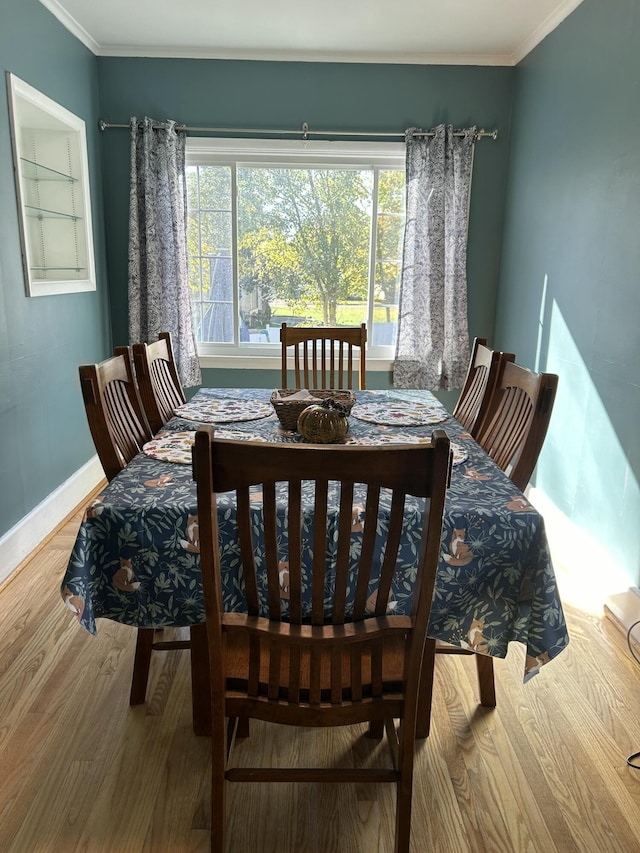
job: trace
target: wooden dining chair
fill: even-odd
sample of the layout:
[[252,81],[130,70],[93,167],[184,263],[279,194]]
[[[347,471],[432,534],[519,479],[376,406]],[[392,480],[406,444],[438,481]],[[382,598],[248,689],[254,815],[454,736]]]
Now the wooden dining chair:
[[158,341],[151,343],[137,343],[133,345],[133,356],[136,376],[143,406],[152,432],[156,434],[172,416],[176,407],[185,403],[186,399],[178,374],[174,357],[171,336],[169,332],[161,332]]
[[[152,438],[152,433],[146,418],[133,374],[132,358],[129,348],[124,347],[114,356],[100,363],[80,366],[79,373],[86,414],[96,450],[108,480],[112,480],[142,449],[143,445]],[[158,650],[191,648],[191,642],[187,640],[156,641],[154,628],[138,628],[130,698],[130,705],[144,704],[152,652]]]
[[[494,392],[476,440],[503,470],[507,473],[518,490],[524,491],[529,482],[544,442],[553,408],[558,381],[558,375],[546,373],[536,373],[508,360],[502,363]],[[446,654],[475,654],[481,705],[485,707],[496,707],[496,700],[493,658],[473,651],[429,640],[427,646],[427,653]],[[428,733],[430,704],[426,704],[425,714],[419,722],[419,736]]]
[[106,476],[109,482],[120,472],[153,436],[144,412],[134,376],[130,353],[124,347],[124,351],[98,364],[83,365],[79,368],[80,380],[87,418],[94,443]]
[[[431,444],[375,447],[255,443],[217,439],[209,426],[196,433],[194,461],[200,530],[201,564],[206,611],[211,688],[212,740],[212,850],[221,853],[225,848],[225,781],[395,782],[397,791],[395,851],[409,851],[412,780],[423,652],[439,556],[445,493],[450,474],[449,441],[443,430],[434,431]],[[369,722],[371,735],[380,738],[385,727],[394,757],[390,768],[250,768],[229,766],[238,726],[245,732],[250,718],[293,726],[339,726]],[[223,612],[221,569],[218,534],[217,493],[236,492],[237,525],[245,601],[241,612]],[[406,498],[413,495],[426,499],[422,507],[411,502],[420,542],[411,613],[397,616],[387,608],[403,526]],[[353,533],[354,484],[367,484],[363,531]],[[278,515],[277,482],[287,482],[286,523]],[[313,523],[310,535],[306,499],[313,502]],[[339,482],[339,497],[331,502],[331,481]],[[257,531],[256,511],[261,506],[264,531]],[[282,529],[288,530],[288,551],[282,552]],[[303,556],[312,552],[312,565],[303,565]],[[401,720],[398,732],[393,719]]]
[[505,362],[502,367],[486,416],[477,435],[477,441],[498,465],[507,473],[514,484],[522,491],[526,488],[536,465],[547,431],[557,390],[558,376],[550,373],[536,373],[515,363]]
[[293,354],[295,388],[338,389],[353,389],[353,372],[357,369],[359,390],[364,390],[366,386],[366,348],[367,332],[365,322],[358,327],[290,327],[283,323],[280,330],[282,370],[282,389],[289,388],[287,363],[289,355]]
[[466,429],[472,436],[476,436],[486,416],[491,399],[494,392],[502,364],[508,361],[515,362],[515,354],[496,351],[488,347],[486,339],[475,337],[466,377],[458,400],[452,414]]

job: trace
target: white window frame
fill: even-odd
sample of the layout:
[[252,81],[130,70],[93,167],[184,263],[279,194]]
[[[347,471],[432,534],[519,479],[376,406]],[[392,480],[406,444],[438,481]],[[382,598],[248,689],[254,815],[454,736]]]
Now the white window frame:
[[[301,141],[262,139],[223,139],[204,137],[188,137],[186,143],[186,166],[221,166],[238,164],[318,167],[341,166],[342,168],[405,169],[406,147],[404,143],[357,141]],[[198,350],[201,367],[228,367],[262,369],[280,369],[281,357],[277,344],[263,345],[240,342],[227,344],[198,343]],[[393,346],[372,346],[367,344],[367,370],[389,371],[395,355]],[[237,244],[235,205],[235,171],[232,175],[232,204],[234,208],[232,227],[233,249]],[[237,257],[233,252],[234,302],[237,298]],[[377,171],[374,171],[374,216],[377,216]],[[372,329],[373,304],[370,302],[367,328]],[[370,282],[374,271],[373,261],[369,272]],[[370,254],[371,259],[375,259],[375,243]],[[370,239],[377,240],[374,228]]]

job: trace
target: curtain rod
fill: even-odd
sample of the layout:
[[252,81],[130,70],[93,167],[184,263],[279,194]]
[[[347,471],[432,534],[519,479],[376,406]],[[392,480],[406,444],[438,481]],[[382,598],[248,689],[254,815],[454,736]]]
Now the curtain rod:
[[[311,130],[307,122],[303,122],[300,129],[295,130],[242,128],[208,127],[192,127],[185,125],[175,125],[176,130],[187,132],[229,133],[284,135],[300,135],[302,140],[306,141],[312,136],[327,136],[404,138],[405,132],[342,131],[334,130]],[[108,129],[129,129],[131,124],[117,123],[109,123],[101,119],[98,126],[102,132]],[[481,129],[475,133],[475,139],[486,138],[497,140],[498,130],[488,131]],[[435,131],[416,131],[413,136],[426,137],[431,137],[435,136]],[[167,126],[162,123],[152,125],[153,129],[160,129]],[[461,137],[465,135],[465,131],[455,131],[453,135]],[[138,122],[139,126],[142,126],[142,122]]]

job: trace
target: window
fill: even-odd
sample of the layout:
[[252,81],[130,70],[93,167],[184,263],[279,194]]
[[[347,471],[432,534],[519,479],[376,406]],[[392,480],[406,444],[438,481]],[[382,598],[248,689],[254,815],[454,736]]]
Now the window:
[[369,356],[391,357],[395,341],[404,222],[405,177],[403,144],[229,140],[189,138],[187,142],[188,263],[194,325],[201,355],[241,354],[246,355],[275,354],[281,323],[308,326],[352,326],[367,322]]

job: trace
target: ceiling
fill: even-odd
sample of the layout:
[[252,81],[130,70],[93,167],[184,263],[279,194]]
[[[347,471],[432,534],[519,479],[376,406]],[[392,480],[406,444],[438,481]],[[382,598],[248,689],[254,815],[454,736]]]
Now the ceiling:
[[181,57],[437,64],[514,65],[560,23],[583,0],[269,0],[108,0],[39,0],[96,55]]

